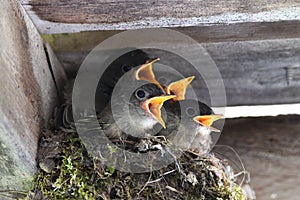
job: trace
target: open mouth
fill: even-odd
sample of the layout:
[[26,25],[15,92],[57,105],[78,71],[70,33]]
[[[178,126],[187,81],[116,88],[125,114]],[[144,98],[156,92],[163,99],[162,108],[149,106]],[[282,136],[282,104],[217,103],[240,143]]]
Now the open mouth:
[[197,116],[193,118],[194,121],[203,126],[211,130],[212,131],[216,132],[220,132],[220,130],[215,128],[210,125],[214,124],[212,123],[220,119],[224,118],[224,116],[222,115],[199,115],[201,116]]
[[175,101],[184,100],[185,98],[186,89],[188,86],[192,81],[195,77],[196,76],[192,76],[176,81],[171,83],[165,88],[166,94],[172,95],[172,94],[176,95],[176,97],[172,99]]
[[135,71],[135,79],[138,80],[143,80],[156,85],[161,89],[163,90],[163,88],[159,82],[156,79],[152,69],[152,64],[157,61],[161,59],[160,58],[156,58],[151,60],[150,60],[145,64],[144,64]]
[[164,102],[177,96],[173,95],[169,95],[167,96],[159,96],[151,98],[147,100],[142,103],[142,108],[148,113],[155,119],[164,127],[162,128],[166,128],[165,122],[163,120],[161,116],[161,107],[162,107]]

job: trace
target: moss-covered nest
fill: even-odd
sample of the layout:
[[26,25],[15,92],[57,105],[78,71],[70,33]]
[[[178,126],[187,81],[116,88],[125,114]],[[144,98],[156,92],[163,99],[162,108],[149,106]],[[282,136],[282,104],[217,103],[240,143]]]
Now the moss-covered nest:
[[[238,200],[251,199],[246,197],[247,193],[242,186],[244,185],[249,186],[247,181],[244,181],[245,171],[242,167],[235,171],[228,159],[223,156],[211,152],[205,156],[198,156],[190,152],[183,152],[181,156],[177,157],[175,162],[159,170],[146,173],[129,173],[118,171],[112,167],[103,165],[100,158],[96,158],[90,155],[85,148],[74,127],[69,116],[71,106],[70,97],[65,95],[66,101],[59,110],[62,115],[58,115],[53,119],[51,128],[42,132],[39,144],[38,157],[38,172],[34,186],[27,197],[27,199],[80,199],[149,199],[196,199],[219,200]],[[132,144],[125,148],[130,150]]]
[[156,171],[140,174],[120,172],[111,167],[102,165],[100,160],[89,155],[82,143],[76,132],[68,132],[56,129],[43,131],[40,141],[40,145],[38,157],[39,163],[39,168],[35,185],[28,198],[31,199],[206,199],[211,200],[219,199],[238,200],[247,199],[241,187],[233,181],[235,180],[226,169],[230,167],[225,160],[218,158],[212,153],[205,156],[199,157],[187,152],[183,154],[177,161],[180,166],[180,170],[175,163]]

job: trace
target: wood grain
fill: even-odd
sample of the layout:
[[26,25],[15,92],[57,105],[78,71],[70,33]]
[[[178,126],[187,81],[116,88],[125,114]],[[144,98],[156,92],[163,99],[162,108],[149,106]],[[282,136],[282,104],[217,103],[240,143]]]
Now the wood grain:
[[189,27],[175,28],[171,28],[174,30],[179,31],[191,37],[200,43],[220,42],[239,41],[267,40],[277,39],[300,38],[300,21],[294,20],[296,21],[290,21],[268,22],[251,22],[232,24],[218,24],[210,26]]
[[[239,41],[245,41],[279,39],[300,38],[300,21],[283,21],[279,22],[244,23],[232,24],[226,24],[228,25],[221,24],[213,26],[186,27],[176,28],[170,28],[173,30],[178,31],[189,36],[200,43],[222,42]],[[110,30],[106,31],[89,31],[77,33],[58,34],[46,35],[42,35],[45,40],[53,47],[54,51],[73,51],[73,52],[93,49],[99,43],[112,36],[121,32],[120,30]]]
[[187,2],[182,0],[174,0],[170,1],[162,0],[151,1],[145,0],[115,1],[117,0],[99,1],[94,0],[90,1],[83,1],[73,0],[69,1],[53,0],[42,1],[32,0],[29,4],[39,17],[47,21],[65,23],[113,23],[133,21],[149,18],[187,18],[205,16],[212,16],[224,13],[255,13],[274,10],[288,7],[299,6],[299,2],[295,0],[288,0],[279,3],[277,0],[256,0],[251,2],[238,0],[220,1],[221,0],[203,1],[192,0]]
[[[55,105],[56,92],[48,65],[43,46],[43,41],[32,22],[18,2],[14,1],[4,0],[1,4],[3,10],[0,13],[0,25],[7,28],[0,28],[1,41],[0,56],[0,94],[0,156],[0,190],[7,190],[22,191],[29,190],[32,186],[36,169],[36,154],[39,135],[42,128],[47,126]],[[3,192],[0,192],[1,199],[6,199]]]
[[164,0],[158,0],[152,1],[144,0],[140,1],[134,0],[126,1],[106,0],[98,1],[94,0],[90,1],[83,1],[73,0],[69,1],[55,0],[40,1],[36,0],[21,0],[22,4],[29,14],[38,28],[43,33],[58,33],[75,32],[91,30],[120,30],[155,27],[180,27],[209,25],[239,23],[252,22],[268,22],[279,21],[300,20],[299,14],[300,4],[298,0],[290,0],[279,2],[276,0],[266,1],[268,0],[255,0],[250,2],[239,0],[219,1],[221,0],[204,1],[190,0],[192,1],[174,0],[170,1]]
[[[274,104],[295,103],[300,102],[300,93],[299,88],[300,84],[298,75],[300,70],[299,62],[300,44],[300,39],[293,39],[289,40],[278,40],[242,42],[208,43],[202,44],[209,54],[216,65],[221,75],[222,80],[225,86],[227,101],[227,105],[233,106],[242,105],[265,105]],[[221,88],[216,82],[220,79],[213,74],[207,74],[208,68],[204,67],[204,71],[195,70],[198,66],[192,66],[181,58],[176,55],[156,50],[148,52],[154,57],[160,57],[162,63],[173,68],[184,76],[196,75],[195,79],[192,83],[193,90],[187,91],[187,97],[191,97],[194,90],[199,99],[209,104],[211,103],[211,96],[209,92],[217,93],[217,103],[213,106],[225,106],[220,104],[222,96],[218,96],[218,93],[222,94]],[[202,59],[202,55],[186,46],[181,44],[173,46],[178,49],[181,48],[188,52],[195,60]],[[294,73],[291,73],[293,81],[289,82],[287,78],[287,66],[293,66]],[[215,82],[210,90],[206,87],[205,81],[210,81]],[[166,79],[177,80],[179,77],[169,75],[163,77]]]
[[[231,41],[221,42],[217,39],[212,42],[206,40],[199,35],[197,39],[212,58],[221,74],[225,86],[227,97],[227,104],[231,106],[234,105],[261,105],[289,103],[296,103],[300,102],[300,93],[299,89],[300,83],[300,62],[299,58],[300,50],[300,39],[283,39],[242,41]],[[70,34],[48,35],[44,35],[45,39],[50,42],[67,72],[68,76],[74,77],[82,62],[91,50],[99,43],[108,37],[117,33],[117,31],[108,31],[103,35],[99,32],[87,32]],[[147,52],[153,57],[161,57],[160,63],[171,66],[186,76],[197,74],[197,78],[193,81],[192,85],[198,96],[204,101],[210,104],[211,100],[200,73],[196,72],[191,65],[175,55],[171,55],[166,52],[156,50]],[[200,56],[185,44],[180,42],[177,44],[166,44],[175,49],[177,48],[189,51],[195,60]],[[209,78],[206,80],[213,80],[213,78]],[[217,107],[223,105],[213,105]],[[172,80],[176,80],[175,76]]]
[[218,144],[228,145],[233,147],[241,157],[246,169],[251,173],[251,184],[255,191],[257,199],[271,200],[272,199],[298,199],[300,193],[298,185],[299,185],[300,145],[300,116],[294,116],[289,116],[268,117],[260,118],[252,118],[234,119],[226,120],[225,126],[218,142]]

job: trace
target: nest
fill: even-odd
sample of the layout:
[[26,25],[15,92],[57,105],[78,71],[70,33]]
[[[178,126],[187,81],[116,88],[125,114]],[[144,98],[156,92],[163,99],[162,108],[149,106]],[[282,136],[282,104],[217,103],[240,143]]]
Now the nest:
[[245,195],[241,187],[235,183],[234,177],[230,175],[230,166],[223,160],[212,153],[205,156],[199,157],[187,152],[182,155],[176,162],[166,167],[159,170],[140,174],[120,172],[108,166],[103,165],[100,159],[91,157],[86,150],[76,132],[67,132],[55,130],[45,130],[41,139],[39,153],[39,173],[37,177],[35,187],[32,191],[31,198],[34,199],[212,199],[226,199],[239,200],[246,199]]
[[[249,186],[249,178],[245,182],[246,172],[241,162],[240,167],[237,172],[232,169],[235,167],[230,165],[229,159],[221,155],[212,152],[204,156],[200,156],[191,152],[184,151],[178,156],[174,162],[161,169],[145,173],[132,173],[119,171],[112,167],[104,165],[101,159],[92,156],[85,148],[80,139],[72,122],[70,115],[70,101],[67,101],[59,110],[64,114],[55,118],[50,129],[44,130],[40,139],[38,157],[39,167],[35,185],[28,197],[30,199],[138,199],[179,199],[236,200],[253,199],[250,194],[252,191]],[[147,151],[151,151],[153,146],[160,145],[163,147],[167,145],[165,140],[161,138],[145,138],[141,139],[133,138],[127,138],[126,142],[118,140],[112,141],[121,148],[131,151],[139,151],[139,153],[147,153]]]

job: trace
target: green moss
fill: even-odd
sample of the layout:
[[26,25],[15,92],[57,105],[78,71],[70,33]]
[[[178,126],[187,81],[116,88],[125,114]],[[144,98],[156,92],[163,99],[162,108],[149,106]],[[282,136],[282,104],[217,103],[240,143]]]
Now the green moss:
[[108,177],[112,175],[114,171],[112,168],[104,168],[104,171],[110,175],[105,174],[102,178],[98,175],[94,168],[93,163],[93,159],[89,156],[80,142],[80,141],[73,137],[69,137],[67,144],[68,147],[63,150],[61,154],[59,159],[58,164],[54,170],[49,174],[46,173],[40,170],[37,179],[36,189],[40,190],[46,199],[95,199],[99,196],[101,196],[100,191],[101,193],[102,188],[108,185],[107,181],[109,181]]
[[54,51],[73,51],[77,52],[82,51],[88,51],[95,47],[95,45],[96,45],[108,38],[120,32],[121,31],[114,30],[116,31],[86,31],[78,33],[74,33],[52,34],[41,34],[42,38],[43,38],[44,42],[48,42],[50,44]]
[[34,165],[30,163],[24,164],[24,160],[12,146],[11,138],[7,137],[8,134],[4,128],[0,127],[0,174],[2,175],[0,179],[0,199],[4,198],[4,197],[17,199],[22,197],[26,196],[26,191],[30,190],[30,189],[34,183],[35,170]]
[[194,160],[186,155],[183,156],[177,161],[181,163],[182,171],[186,174],[193,172],[197,179],[195,184],[188,181],[172,164],[160,170],[142,174],[126,173],[121,172],[111,167],[102,165],[101,160],[91,157],[87,152],[81,142],[76,133],[64,133],[65,137],[62,140],[62,150],[55,160],[56,164],[56,168],[49,173],[39,170],[39,174],[36,180],[36,185],[33,192],[39,191],[45,199],[131,199],[137,195],[142,198],[155,199],[179,199],[232,200],[245,200],[241,188],[233,183],[229,183],[227,179],[222,179],[210,170],[210,164],[209,157]]
[[244,200],[245,198],[245,197],[241,189],[241,188],[236,185],[235,185],[231,187],[227,186],[223,186],[219,188],[217,188],[217,192],[221,195],[215,199],[220,200]]

